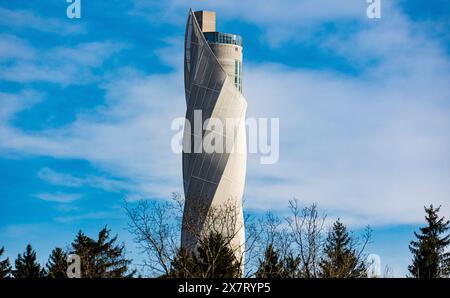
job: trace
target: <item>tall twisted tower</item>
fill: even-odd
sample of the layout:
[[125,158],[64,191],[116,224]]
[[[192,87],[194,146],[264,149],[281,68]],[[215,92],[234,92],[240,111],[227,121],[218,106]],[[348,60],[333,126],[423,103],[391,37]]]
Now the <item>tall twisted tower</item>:
[[[200,11],[194,12],[190,9],[185,34],[184,78],[187,109],[186,120],[191,125],[185,125],[183,151],[183,173],[185,204],[181,244],[187,250],[194,251],[198,243],[199,235],[206,235],[212,230],[220,232],[231,238],[230,242],[235,250],[236,257],[242,259],[245,240],[242,205],[246,168],[246,152],[245,115],[247,103],[242,94],[242,38],[234,34],[216,32],[216,12]],[[199,130],[192,129],[198,122],[200,113],[203,120],[210,118],[221,122],[211,121]],[[217,147],[221,142],[223,150],[205,150],[210,139],[216,139],[211,143]],[[228,213],[213,219],[214,223],[210,222],[212,210]],[[223,130],[218,132],[217,128],[222,125]],[[233,123],[230,127],[224,123]]]

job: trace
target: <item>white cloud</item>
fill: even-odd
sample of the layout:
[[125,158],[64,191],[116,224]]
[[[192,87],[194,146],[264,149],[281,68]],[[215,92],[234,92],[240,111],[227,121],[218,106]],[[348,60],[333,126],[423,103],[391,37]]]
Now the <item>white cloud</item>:
[[74,85],[85,84],[99,79],[92,70],[102,65],[104,61],[111,57],[111,56],[126,47],[124,44],[109,41],[80,43],[72,46],[56,47],[45,49],[37,49],[29,45],[27,41],[12,35],[0,35],[0,46],[3,44],[7,45],[4,49],[0,50],[0,65],[3,69],[0,73],[0,79],[13,82],[26,83],[38,81],[57,83],[65,85]]
[[80,187],[85,186],[97,188],[112,192],[123,191],[123,190],[132,191],[135,186],[134,184],[124,181],[116,179],[111,179],[100,176],[95,176],[77,177],[73,175],[68,174],[55,171],[46,167],[41,169],[38,173],[39,178],[48,182],[52,184],[60,186],[73,187],[77,188]]
[[46,167],[41,169],[38,173],[38,177],[52,184],[63,186],[72,187],[79,187],[83,185],[84,183],[84,179],[79,178],[69,174],[59,173],[49,168]]
[[181,71],[181,67],[183,66],[184,51],[180,50],[184,45],[184,37],[178,36],[180,37],[167,37],[163,40],[166,44],[166,46],[161,48],[156,49],[155,52],[158,56],[161,61],[170,66]]
[[35,197],[45,201],[61,203],[69,203],[78,200],[82,197],[80,194],[72,194],[66,193],[59,192],[55,193],[45,193],[35,194]]
[[1,128],[1,124],[9,121],[14,114],[18,112],[26,109],[43,100],[43,95],[35,90],[29,89],[25,89],[17,93],[12,93],[0,92],[0,130]]
[[64,223],[68,223],[77,222],[82,220],[103,219],[112,219],[124,217],[114,212],[108,212],[100,211],[98,212],[93,212],[81,214],[70,216],[61,216],[54,218],[55,222]]
[[218,29],[221,30],[221,20],[236,20],[255,25],[263,30],[262,39],[266,45],[277,46],[284,42],[299,39],[305,40],[305,36],[312,37],[311,32],[324,22],[337,22],[341,21],[350,22],[356,20],[366,19],[366,11],[367,5],[365,1],[357,0],[348,0],[344,1],[338,0],[286,0],[282,2],[274,0],[263,1],[253,0],[242,1],[236,0],[195,1],[180,0],[156,2],[141,0],[135,0],[130,14],[141,16],[153,23],[155,19],[159,22],[175,24],[184,24],[189,8],[196,10],[212,10],[218,12]]
[[[281,143],[280,163],[273,165],[259,165],[259,156],[249,155],[246,190],[246,206],[254,209],[285,208],[289,199],[296,196],[303,205],[315,202],[332,216],[339,215],[346,222],[365,224],[413,223],[422,221],[423,211],[422,206],[430,203],[443,204],[442,214],[449,215],[450,141],[448,133],[450,129],[448,56],[439,43],[426,35],[393,7],[388,8],[382,21],[364,26],[345,38],[323,37],[321,46],[335,52],[360,67],[361,73],[357,76],[328,71],[297,69],[275,64],[245,65],[244,91],[248,101],[248,116],[280,117]],[[0,126],[0,148],[31,155],[48,155],[60,158],[76,158],[85,159],[118,177],[122,177],[136,187],[127,197],[133,200],[139,197],[167,197],[173,191],[181,190],[181,157],[170,152],[170,124],[173,118],[184,115],[185,101],[180,61],[169,65],[178,67],[170,74],[148,75],[127,69],[110,76],[102,86],[106,91],[105,104],[97,109],[77,116],[77,120],[68,126],[29,134],[6,125]],[[333,11],[328,8],[321,11],[315,1],[303,1],[299,6],[283,8],[300,14],[299,19],[306,14],[312,14],[306,25],[305,20],[295,21],[295,13],[286,12],[286,21],[278,19],[282,12],[269,14],[269,9],[255,5],[255,16],[249,19],[271,31],[293,22],[292,29],[310,24],[349,18],[358,18],[361,12],[346,2]],[[68,186],[85,185],[86,177],[64,176],[47,170],[45,177],[50,182]],[[169,57],[164,53],[183,53],[181,41],[169,38],[170,51],[159,51],[164,62]],[[243,7],[238,14],[250,14],[250,8]],[[85,63],[95,64],[96,59],[87,57]]]
[[[22,29],[26,28],[54,34],[62,35],[77,34],[84,33],[85,29],[83,25],[78,23],[71,22],[67,19],[65,22],[59,19],[39,16],[31,11],[25,10],[11,10],[4,8],[0,7],[0,24],[6,25],[13,28]],[[65,11],[62,11],[60,16],[65,17]]]
[[[347,215],[344,220],[361,224],[417,223],[423,220],[423,206],[428,204],[443,205],[442,214],[450,214],[450,158],[448,154],[450,150],[450,110],[448,104],[450,93],[448,82],[450,77],[448,56],[437,41],[427,37],[400,14],[393,15],[378,25],[365,28],[344,40],[331,44],[350,60],[367,66],[359,76],[346,76],[338,73],[289,68],[273,65],[251,65],[246,68],[245,89],[249,100],[248,115],[280,117],[282,145],[279,164],[272,166],[262,166],[250,161],[247,175],[258,181],[253,175],[275,178],[277,182],[269,185],[266,178],[263,182],[247,183],[246,191],[248,207],[257,208],[273,207],[295,195],[304,204],[316,202],[330,213]],[[367,62],[375,58],[378,63]]]
[[45,53],[45,59],[52,59],[56,61],[65,61],[76,64],[85,66],[94,67],[100,66],[101,64],[113,54],[125,48],[125,45],[109,41],[103,42],[91,42],[81,43],[76,45],[72,47],[56,47],[51,49]]
[[366,18],[366,11],[367,5],[365,1],[351,0],[346,1],[332,0],[325,0],[321,1],[311,0],[286,0],[281,3],[275,0],[260,1],[256,0],[241,1],[235,0],[197,1],[194,5],[191,1],[185,0],[179,0],[160,2],[155,3],[143,0],[135,0],[132,13],[142,15],[149,15],[149,22],[157,16],[161,22],[183,23],[190,7],[194,10],[215,10],[220,12],[219,16],[232,19],[239,19],[249,22],[253,22],[259,25],[270,26],[277,24],[281,26],[302,24],[353,18]]
[[[34,223],[30,224],[15,224],[4,226],[0,229],[0,232],[4,238],[12,238],[16,240],[20,239],[20,240],[24,238],[25,237],[29,237],[33,235],[35,235],[41,231],[42,229],[43,224],[37,223]],[[29,238],[26,240],[29,241]]]
[[0,34],[0,62],[4,60],[15,59],[31,59],[35,58],[36,54],[35,50],[31,47],[24,41],[17,37],[13,35],[5,34]]
[[84,177],[62,176],[47,169],[40,173],[40,177],[55,183],[76,185],[80,184],[107,189],[134,189],[131,193],[143,197],[167,197],[171,192],[180,190],[182,183],[180,167],[181,156],[173,154],[170,147],[170,141],[173,133],[170,129],[171,119],[184,115],[184,99],[181,74],[177,73],[166,75],[153,75],[147,76],[127,70],[122,70],[109,83],[105,83],[106,103],[95,110],[79,114],[76,121],[64,128],[44,130],[31,135],[6,125],[0,127],[0,147],[5,151],[17,151],[25,154],[53,156],[59,158],[75,158],[86,159],[117,176],[132,180],[132,183],[102,179],[98,177]]

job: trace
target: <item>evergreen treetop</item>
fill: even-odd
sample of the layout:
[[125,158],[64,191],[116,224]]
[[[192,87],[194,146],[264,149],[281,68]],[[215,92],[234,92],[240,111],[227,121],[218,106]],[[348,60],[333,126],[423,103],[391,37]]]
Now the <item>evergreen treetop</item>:
[[67,255],[62,248],[57,247],[52,251],[46,266],[47,268],[47,276],[50,278],[66,278],[67,276],[67,269],[68,265],[67,260]]
[[321,269],[320,277],[331,278],[349,278],[366,277],[366,266],[364,262],[360,260],[359,255],[356,249],[356,244],[354,240],[343,223],[338,219],[333,225],[333,226],[327,237],[324,249],[324,254],[319,265]]
[[445,219],[445,217],[439,217],[438,213],[440,209],[440,206],[436,208],[432,205],[428,207],[424,207],[426,214],[425,218],[427,223],[427,225],[419,229],[420,233],[414,232],[414,236],[418,239],[411,241],[409,248],[413,256],[412,264],[408,268],[413,277],[422,278],[427,278],[448,277],[450,274],[450,253],[447,252],[446,249],[450,243],[450,234],[447,232],[450,227],[450,221]]
[[23,254],[19,254],[15,262],[15,268],[12,272],[15,278],[40,278],[45,276],[45,271],[40,265],[37,261],[36,254],[31,245],[27,244],[26,250]]
[[[2,278],[9,277],[11,272],[11,268],[9,260],[9,258],[4,259],[6,260],[0,260],[0,278]],[[4,247],[1,247],[0,250],[0,257],[2,256],[5,250],[4,251]]]

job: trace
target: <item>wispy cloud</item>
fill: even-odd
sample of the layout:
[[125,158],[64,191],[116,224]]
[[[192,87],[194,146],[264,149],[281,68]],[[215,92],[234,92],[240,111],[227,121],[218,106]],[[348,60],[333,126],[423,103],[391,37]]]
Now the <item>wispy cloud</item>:
[[66,85],[77,85],[89,83],[99,79],[91,70],[102,65],[104,61],[125,47],[124,44],[109,41],[80,43],[73,46],[55,47],[47,49],[37,49],[32,46],[25,40],[13,35],[0,35],[0,45],[4,44],[7,45],[4,49],[0,50],[0,65],[2,68],[0,75],[0,79],[13,82],[26,83],[38,81],[56,83]]
[[135,0],[131,14],[141,16],[152,22],[156,19],[160,22],[180,25],[184,24],[186,15],[189,8],[196,10],[212,10],[220,12],[219,20],[236,20],[254,25],[261,29],[264,34],[261,39],[265,45],[274,46],[280,46],[283,42],[304,40],[315,37],[312,33],[325,23],[338,22],[350,23],[353,21],[366,19],[366,1],[354,0],[341,1],[337,0],[301,0],[286,0],[282,2],[274,0],[261,1],[257,0],[240,1],[236,0],[201,1],[194,3],[184,0],[156,2],[141,0]]
[[38,233],[42,230],[42,224],[34,223],[30,224],[13,224],[5,226],[0,229],[0,233],[5,237],[16,239],[22,239],[25,237],[29,237],[30,235],[34,235]]
[[27,42],[13,35],[7,34],[0,34],[0,62],[5,60],[16,59],[21,59],[25,60],[34,59],[36,56],[36,52],[33,48],[29,46]]
[[24,89],[17,93],[0,92],[0,107],[1,105],[0,114],[0,130],[2,125],[6,123],[17,113],[31,107],[44,99],[44,95],[42,93],[32,89]]
[[62,186],[73,187],[79,187],[83,185],[84,183],[84,179],[79,178],[69,174],[59,173],[52,170],[48,168],[43,168],[38,172],[38,176],[39,178],[56,185]]
[[82,220],[103,219],[111,219],[118,218],[122,217],[118,214],[113,212],[106,212],[100,211],[102,212],[93,212],[81,214],[70,216],[60,216],[53,219],[57,222],[62,223],[66,223],[77,222]]
[[[447,103],[450,93],[447,81],[450,77],[448,56],[444,47],[401,13],[398,7],[391,3],[383,3],[383,21],[370,23],[365,16],[366,3],[359,1],[297,1],[283,5],[270,5],[270,1],[260,5],[247,1],[239,12],[233,9],[233,1],[217,1],[210,7],[206,4],[200,8],[220,10],[220,17],[241,19],[258,25],[267,33],[268,41],[276,44],[300,38],[336,54],[361,70],[358,77],[331,71],[320,71],[294,68],[270,63],[257,65],[245,64],[245,93],[249,103],[248,116],[279,117],[281,125],[281,150],[280,163],[270,166],[258,164],[256,156],[249,156],[247,176],[252,178],[246,184],[246,207],[257,209],[278,208],[286,206],[288,200],[295,196],[304,204],[317,202],[331,213],[345,214],[347,221],[357,225],[418,222],[422,220],[422,206],[431,202],[444,205],[442,212],[450,213],[449,198],[450,161],[447,153],[450,149],[450,140],[447,133],[450,129],[450,111]],[[173,2],[167,7],[163,4],[159,7],[137,0],[136,7],[144,15],[147,8],[154,15],[160,9],[163,21],[178,22],[186,12],[187,2]],[[337,30],[328,35],[322,31],[318,38],[308,35],[329,22],[347,21],[358,20],[358,26],[353,25],[346,30]],[[267,186],[267,176],[278,182]],[[183,49],[179,46],[168,51],[181,53]],[[162,49],[162,59],[166,57]]]
[[69,203],[78,200],[83,196],[79,194],[75,194],[58,192],[56,193],[45,193],[35,194],[35,197],[45,201],[61,203]]
[[102,189],[106,191],[114,192],[126,190],[131,191],[133,188],[133,184],[122,180],[106,178],[101,176],[95,176],[77,177],[73,175],[68,174],[55,171],[46,167],[41,169],[38,173],[38,177],[52,184],[60,186],[73,187],[81,187],[85,186],[97,188]]
[[31,29],[54,34],[61,35],[80,34],[86,32],[85,27],[81,24],[72,22],[68,22],[68,20],[62,21],[65,17],[65,11],[61,11],[61,19],[38,16],[35,12],[26,10],[12,10],[0,7],[0,24],[8,26],[17,29]]
[[104,85],[106,93],[106,104],[93,111],[78,114],[75,122],[62,128],[45,130],[29,134],[7,125],[2,127],[0,147],[6,150],[11,150],[25,154],[53,156],[59,158],[78,158],[87,160],[118,177],[124,177],[125,181],[130,180],[133,184],[96,177],[84,177],[62,176],[48,169],[40,173],[40,177],[52,182],[74,186],[80,184],[107,189],[134,188],[131,193],[143,197],[167,197],[171,192],[181,190],[182,180],[179,168],[181,158],[171,152],[170,144],[173,133],[170,129],[172,119],[183,115],[184,98],[182,91],[182,77],[180,73],[153,75],[147,75],[125,69],[114,76]]
[[[346,215],[345,221],[362,224],[414,223],[422,220],[422,205],[430,203],[448,203],[450,171],[449,106],[449,58],[442,44],[418,28],[393,5],[384,6],[385,19],[374,24],[363,23],[366,2],[329,1],[329,6],[315,1],[289,2],[284,5],[258,5],[249,0],[237,13],[228,2],[220,1],[215,4],[225,18],[240,18],[258,25],[267,33],[286,30],[275,43],[287,42],[299,28],[314,28],[313,24],[324,24],[338,20],[357,20],[359,26],[351,27],[352,34],[347,35],[340,31],[321,35],[314,46],[328,50],[360,68],[358,75],[293,67],[274,63],[245,64],[244,92],[248,102],[248,116],[279,117],[281,126],[280,163],[273,165],[259,165],[257,156],[249,155],[246,190],[246,206],[251,209],[285,208],[287,200],[296,197],[305,205],[315,201],[331,213]],[[140,197],[166,198],[171,192],[182,189],[181,158],[170,151],[170,124],[173,118],[184,115],[185,104],[181,64],[182,43],[178,37],[167,37],[169,48],[156,50],[161,59],[174,68],[172,72],[151,75],[126,67],[108,76],[101,87],[105,93],[104,103],[96,109],[78,113],[75,121],[63,127],[29,133],[8,124],[0,125],[0,148],[27,155],[83,159],[125,181],[131,181],[134,189],[115,181],[89,183],[88,178],[64,174],[47,168],[40,171],[40,178],[57,185],[72,187],[89,186],[110,189],[125,189],[130,200]],[[82,65],[95,66],[101,64],[102,56],[78,55],[78,50],[58,48],[50,52],[58,58],[69,56]],[[173,7],[180,14],[173,17],[185,18],[187,1]],[[160,10],[169,16],[171,10],[162,2]],[[169,59],[169,53],[181,53],[175,56],[179,63]],[[444,204],[442,212],[448,215],[450,206]],[[70,79],[66,78],[55,80],[63,84]],[[144,2],[136,2],[138,7],[145,8]],[[268,186],[267,177],[276,182]],[[108,46],[99,51],[109,53]],[[33,59],[24,54],[22,60]],[[49,71],[44,77],[53,77]],[[12,115],[18,107],[7,114]]]

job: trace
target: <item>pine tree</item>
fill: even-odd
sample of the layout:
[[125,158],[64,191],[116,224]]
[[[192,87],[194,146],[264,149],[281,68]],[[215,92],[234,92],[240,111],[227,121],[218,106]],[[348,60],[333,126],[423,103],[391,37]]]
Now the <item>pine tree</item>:
[[300,277],[299,268],[300,263],[300,259],[298,256],[296,257],[293,256],[291,252],[284,258],[283,263],[283,267],[282,278],[296,278]]
[[240,264],[236,258],[234,253],[227,243],[225,238],[220,233],[211,233],[201,241],[198,250],[198,257],[193,255],[194,262],[199,262],[201,270],[201,277],[210,278],[234,278],[241,277],[241,271]]
[[355,242],[343,224],[338,219],[333,225],[332,229],[329,233],[325,243],[324,254],[319,264],[321,271],[320,277],[331,278],[349,278],[366,277],[366,264],[358,258],[358,254],[355,248]]
[[274,249],[272,244],[269,244],[265,251],[265,255],[264,260],[260,260],[260,264],[258,269],[256,273],[256,278],[278,278],[283,277],[284,267],[283,262],[279,260],[278,253]]
[[[9,277],[9,276],[11,272],[11,268],[9,260],[9,258],[4,259],[6,260],[0,260],[0,278],[2,278]],[[4,251],[4,247],[1,247],[0,250],[0,257],[2,256],[5,250]]]
[[30,244],[28,244],[25,251],[22,256],[20,253],[15,261],[15,270],[13,270],[13,276],[16,278],[40,278],[45,276],[45,271],[36,260],[36,253]]
[[420,228],[420,234],[415,232],[414,234],[417,239],[416,241],[411,241],[409,248],[413,256],[412,264],[408,268],[413,277],[420,278],[429,278],[448,277],[450,273],[450,253],[446,252],[446,249],[450,242],[450,236],[448,233],[450,221],[444,219],[445,217],[439,218],[438,213],[441,207],[435,208],[431,204],[429,208],[425,207],[427,226]]
[[188,253],[185,249],[181,248],[172,262],[171,267],[171,272],[168,277],[185,278],[226,278],[241,277],[241,271],[240,264],[236,259],[232,249],[228,246],[224,237],[218,233],[211,233],[200,241],[197,249],[197,253]]
[[81,277],[87,278],[92,277],[97,277],[95,274],[95,259],[94,255],[95,253],[94,249],[95,245],[95,241],[86,235],[80,230],[77,234],[74,241],[71,243],[72,249],[71,253],[80,256],[81,273]]
[[50,278],[66,278],[67,276],[67,269],[68,265],[67,260],[67,255],[61,248],[57,247],[52,251],[46,266],[47,268],[47,276]]
[[[184,248],[180,248],[177,253],[177,254],[171,264],[171,271],[168,277],[177,278],[201,277],[201,262],[196,258],[189,254]],[[165,275],[160,277],[166,277]]]
[[98,233],[98,239],[95,240],[87,236],[80,230],[72,244],[73,253],[79,255],[81,262],[81,271],[82,277],[89,278],[108,278],[131,277],[136,273],[133,271],[129,272],[129,267],[131,260],[125,258],[125,249],[124,244],[117,244],[117,235],[110,239],[110,230],[105,227]]

